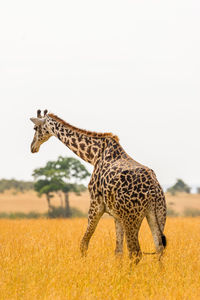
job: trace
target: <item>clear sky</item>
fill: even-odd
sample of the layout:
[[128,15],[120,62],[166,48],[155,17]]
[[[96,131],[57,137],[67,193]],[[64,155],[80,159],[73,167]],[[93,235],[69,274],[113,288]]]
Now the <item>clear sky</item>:
[[[81,128],[102,132],[110,131],[118,135],[122,146],[134,159],[154,169],[162,185],[172,185],[177,178],[181,178],[191,185],[200,185],[200,70],[200,2],[196,0],[140,1],[115,0],[87,1],[45,1],[9,0],[0,2],[0,92],[1,114],[0,120],[1,136],[0,178],[12,178],[30,180],[33,169],[42,166],[49,160],[54,160],[60,155],[74,156],[72,152],[57,140],[53,138],[43,145],[38,154],[30,154],[30,145],[34,132],[29,118],[36,116],[36,109],[47,109],[72,124]],[[91,167],[87,165],[91,172]]]

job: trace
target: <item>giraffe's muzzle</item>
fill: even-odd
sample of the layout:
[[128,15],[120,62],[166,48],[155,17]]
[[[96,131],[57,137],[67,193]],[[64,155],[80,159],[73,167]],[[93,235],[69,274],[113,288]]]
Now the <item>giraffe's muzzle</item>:
[[39,151],[39,147],[36,146],[34,140],[31,144],[31,152],[33,153],[37,153]]
[[33,153],[37,153],[39,150],[35,148],[31,148],[31,152]]

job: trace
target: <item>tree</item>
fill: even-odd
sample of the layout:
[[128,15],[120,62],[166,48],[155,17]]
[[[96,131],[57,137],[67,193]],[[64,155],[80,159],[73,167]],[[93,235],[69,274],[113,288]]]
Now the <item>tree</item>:
[[[70,216],[71,212],[70,213],[69,200],[69,192],[74,192],[79,195],[84,190],[84,186],[77,183],[86,178],[90,175],[90,174],[82,163],[78,160],[72,157],[66,158],[59,156],[58,160],[56,162],[55,166],[57,175],[62,182],[61,189],[65,196],[65,201],[66,217]],[[75,182],[70,182],[71,178],[75,179]]]
[[46,196],[48,206],[48,210],[52,209],[51,208],[51,203],[50,201],[53,196],[54,191],[55,192],[58,192],[60,189],[60,181],[55,178],[53,178],[49,179],[40,179],[34,183],[34,188],[38,193],[40,197],[43,194],[47,195]]
[[167,192],[169,192],[173,195],[175,195],[176,192],[183,192],[190,193],[190,187],[181,179],[177,179],[177,182],[171,187],[167,189]]
[[37,191],[39,195],[45,194],[47,199],[49,212],[52,208],[51,201],[50,201],[53,196],[53,193],[57,192],[62,200],[61,191],[64,195],[65,205],[65,217],[69,217],[71,214],[69,203],[69,192],[74,192],[79,195],[83,191],[86,189],[84,185],[79,182],[88,177],[90,174],[82,163],[78,160],[72,157],[65,157],[59,156],[57,161],[48,161],[45,167],[39,168],[34,170],[33,175],[36,180],[34,187],[36,191]]

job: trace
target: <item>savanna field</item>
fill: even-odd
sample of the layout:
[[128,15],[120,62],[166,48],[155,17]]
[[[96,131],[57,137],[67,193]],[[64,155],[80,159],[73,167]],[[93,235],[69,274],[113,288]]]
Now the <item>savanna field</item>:
[[[86,228],[87,220],[83,219],[55,220],[40,219],[36,220],[0,220],[0,299],[8,300],[13,299],[110,299],[200,299],[200,218],[168,218],[165,230],[168,243],[166,250],[160,263],[156,256],[144,255],[139,264],[130,268],[127,250],[124,245],[124,255],[122,259],[114,257],[115,239],[114,223],[112,219],[101,219],[96,231],[91,240],[87,258],[81,258],[79,248],[80,241]],[[145,220],[140,231],[140,242],[142,250],[148,252],[154,251],[152,236]]]

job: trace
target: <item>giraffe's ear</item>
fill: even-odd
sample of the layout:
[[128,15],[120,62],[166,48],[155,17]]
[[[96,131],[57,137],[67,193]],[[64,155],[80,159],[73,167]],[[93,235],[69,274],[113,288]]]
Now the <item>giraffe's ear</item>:
[[35,125],[40,126],[38,125],[43,125],[44,124],[46,120],[43,118],[30,118],[30,119]]

